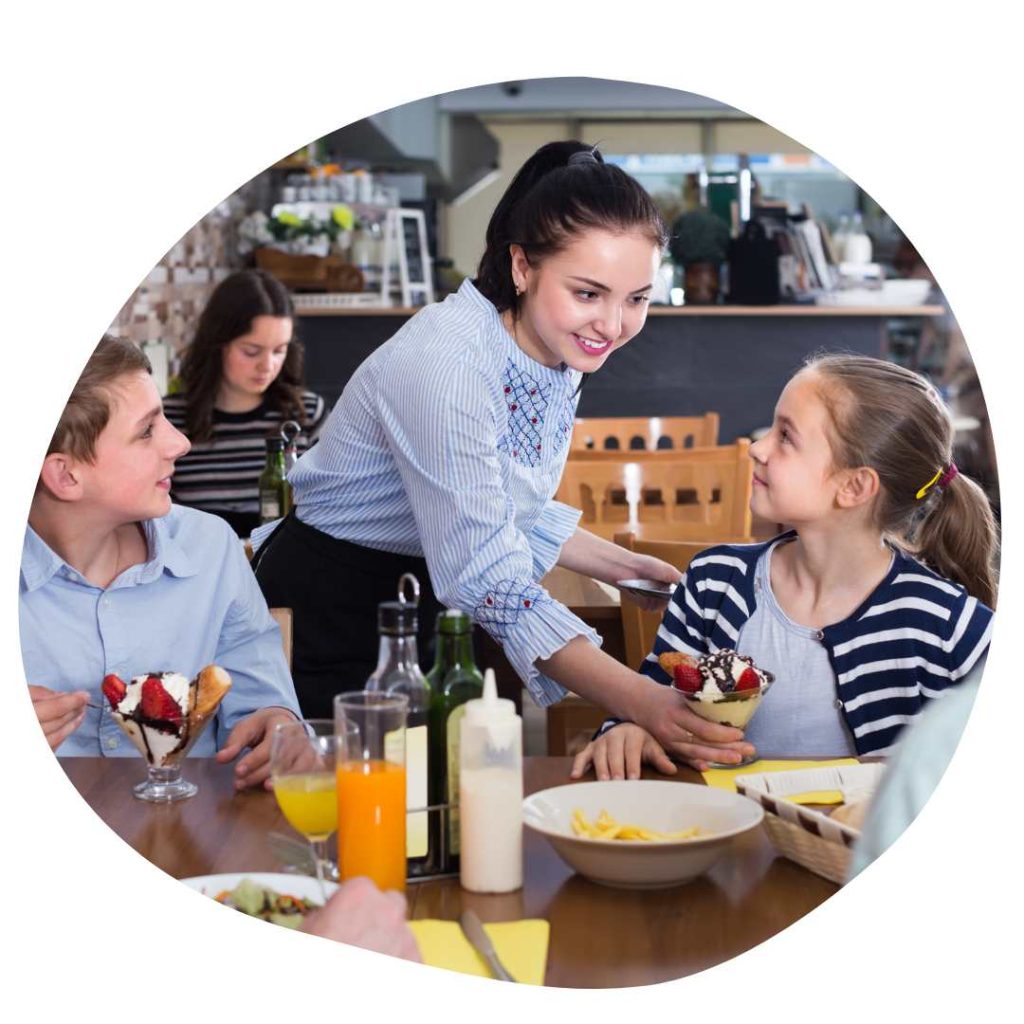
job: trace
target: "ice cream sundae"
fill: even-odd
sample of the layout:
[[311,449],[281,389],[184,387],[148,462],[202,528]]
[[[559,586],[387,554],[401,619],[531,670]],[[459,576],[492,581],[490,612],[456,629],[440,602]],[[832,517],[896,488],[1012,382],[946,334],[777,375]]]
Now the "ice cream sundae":
[[230,674],[218,666],[210,664],[191,681],[176,672],[154,672],[134,677],[127,683],[115,674],[105,676],[101,690],[112,708],[112,715],[149,765],[149,780],[134,791],[143,799],[162,801],[180,799],[195,792],[195,786],[180,779],[179,764],[212,717],[231,684]]
[[672,678],[674,687],[682,693],[695,713],[710,721],[743,729],[754,714],[762,697],[774,680],[774,675],[756,666],[751,658],[728,649],[722,649],[712,654],[696,657],[680,652],[666,652],[659,656],[659,664]]

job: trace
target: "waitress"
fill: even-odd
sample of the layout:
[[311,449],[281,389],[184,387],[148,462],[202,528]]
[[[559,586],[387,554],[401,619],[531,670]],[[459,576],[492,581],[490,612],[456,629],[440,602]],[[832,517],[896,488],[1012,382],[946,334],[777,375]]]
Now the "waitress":
[[560,700],[569,688],[620,717],[640,723],[673,754],[694,764],[730,756],[701,742],[742,744],[740,731],[705,722],[684,707],[672,691],[630,670],[600,650],[600,637],[537,583],[556,564],[611,584],[630,577],[676,582],[681,574],[666,562],[636,554],[578,528],[579,511],[552,500],[565,464],[581,383],[641,330],[667,233],[653,200],[633,178],[578,141],[543,145],[520,169],[491,216],[478,275],[442,302],[423,308],[357,368],[314,446],[290,473],[296,507],[293,515],[253,533],[256,575],[269,605],[294,609],[293,678],[306,717],[330,717],[334,693],[362,688],[376,663],[376,605],[394,598],[399,575],[412,571],[424,585],[419,620],[425,636],[441,606],[462,609],[492,635],[541,707]]

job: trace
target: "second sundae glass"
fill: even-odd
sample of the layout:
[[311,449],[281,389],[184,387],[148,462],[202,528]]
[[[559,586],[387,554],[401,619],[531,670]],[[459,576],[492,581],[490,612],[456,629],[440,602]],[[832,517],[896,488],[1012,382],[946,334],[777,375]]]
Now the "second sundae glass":
[[[759,688],[718,693],[689,693],[678,690],[693,712],[706,720],[744,730],[758,708],[763,696],[772,684],[772,680],[766,680]],[[740,761],[734,763],[714,761],[706,762],[710,768],[734,768],[746,766],[757,760],[757,754],[744,756]]]

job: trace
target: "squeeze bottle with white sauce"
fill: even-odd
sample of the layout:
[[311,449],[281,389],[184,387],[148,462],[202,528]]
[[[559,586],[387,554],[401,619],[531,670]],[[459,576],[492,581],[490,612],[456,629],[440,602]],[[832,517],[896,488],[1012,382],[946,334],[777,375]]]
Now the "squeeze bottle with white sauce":
[[493,670],[488,669],[484,676],[483,697],[466,702],[464,715],[460,724],[460,803],[461,848],[460,880],[463,888],[478,893],[505,893],[521,888],[523,875],[522,818],[523,787],[522,764],[522,723],[512,700],[498,698]]

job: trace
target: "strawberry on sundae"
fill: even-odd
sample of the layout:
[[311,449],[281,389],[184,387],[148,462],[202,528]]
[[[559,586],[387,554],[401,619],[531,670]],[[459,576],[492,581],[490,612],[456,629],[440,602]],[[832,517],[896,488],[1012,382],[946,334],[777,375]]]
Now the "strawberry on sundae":
[[[206,666],[192,681],[176,672],[155,672],[133,677],[127,684],[114,673],[105,677],[101,689],[111,707],[113,717],[146,760],[149,767],[150,781],[135,791],[142,799],[178,799],[195,791],[195,787],[181,780],[178,765],[212,717],[231,684],[230,675],[219,666]],[[152,795],[154,785],[163,785],[160,796]]]
[[774,675],[756,666],[751,658],[729,649],[722,649],[712,654],[696,657],[680,652],[666,652],[659,656],[659,665],[672,677],[673,685],[688,701],[693,711],[708,720],[737,728],[744,728],[755,712],[763,695],[774,681]]

